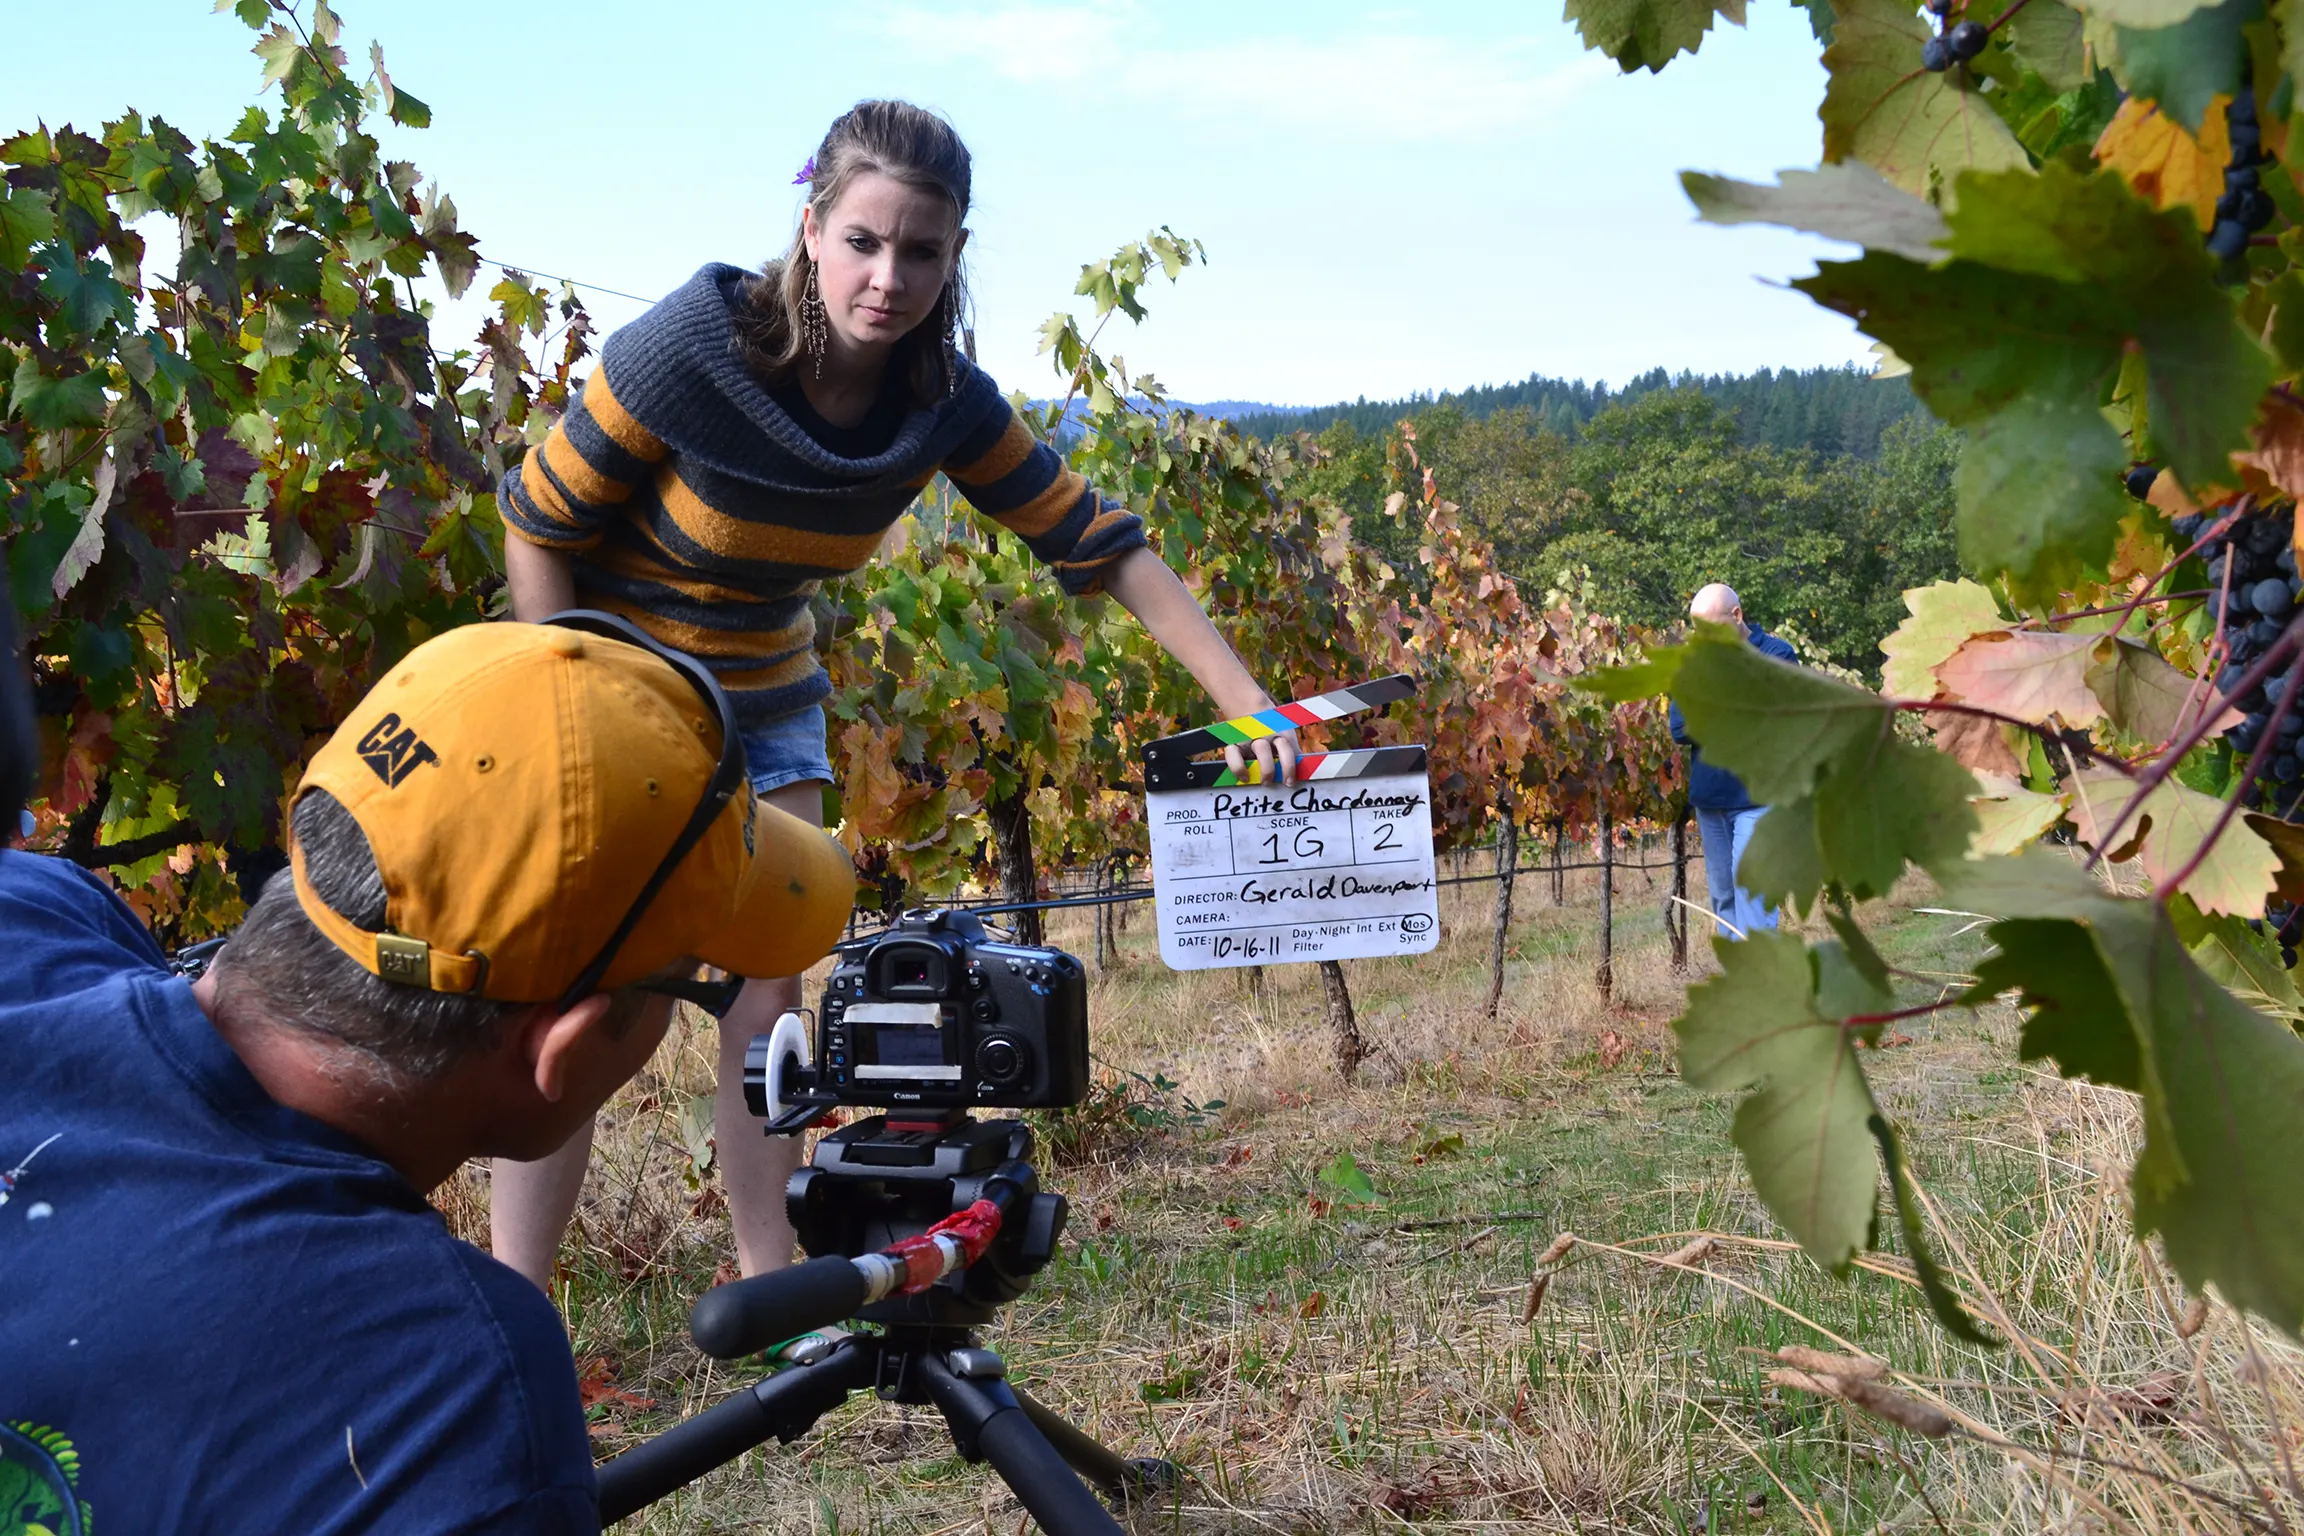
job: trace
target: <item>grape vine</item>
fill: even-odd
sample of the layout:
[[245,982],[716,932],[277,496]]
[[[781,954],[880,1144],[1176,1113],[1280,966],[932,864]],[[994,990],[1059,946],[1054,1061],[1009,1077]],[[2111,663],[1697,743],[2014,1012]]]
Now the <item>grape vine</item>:
[[[1834,0],[1812,9],[1826,69],[1820,166],[1761,186],[1688,172],[1682,182],[1706,219],[1781,223],[1866,247],[1792,286],[1857,323],[1936,415],[1968,435],[1958,481],[1962,579],[1909,592],[1878,693],[1768,663],[1727,634],[1703,633],[1594,680],[1605,698],[1678,697],[1697,740],[1770,806],[1739,876],[1747,886],[1830,920],[1821,942],[1780,933],[1718,948],[1724,974],[1694,989],[1676,1030],[1691,1081],[1749,1092],[1732,1132],[1762,1199],[1821,1264],[1842,1271],[1874,1237],[1882,1170],[1931,1303],[1950,1328],[1981,1338],[1921,1249],[1894,1129],[1873,1101],[1856,1050],[1895,1008],[1895,979],[1865,936],[1856,907],[1919,865],[1954,907],[1988,916],[1992,949],[1962,1007],[2012,995],[2026,1015],[2019,1055],[2139,1096],[2146,1140],[2129,1182],[2138,1234],[2158,1237],[2180,1276],[2297,1334],[2304,1331],[2304,998],[2290,977],[2304,896],[2304,710],[2295,502],[2304,482],[2304,191],[2285,169],[2304,35],[2288,9],[2235,0],[2016,0],[1995,12],[1929,0],[1933,26],[1898,0]],[[1630,67],[1658,69],[1699,46],[1716,7],[1706,0],[1569,0],[1588,43]]]

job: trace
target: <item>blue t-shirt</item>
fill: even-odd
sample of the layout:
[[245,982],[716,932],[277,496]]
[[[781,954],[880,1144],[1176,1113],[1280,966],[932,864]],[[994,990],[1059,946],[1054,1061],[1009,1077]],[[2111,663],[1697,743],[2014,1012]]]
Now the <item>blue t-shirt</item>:
[[347,1135],[271,1100],[214,1028],[130,911],[91,876],[65,862],[10,852],[0,856],[0,1284],[0,1530],[29,1519],[53,1531],[366,1533],[597,1533],[594,1475],[571,1355],[557,1312],[530,1282],[458,1239],[406,1180]]

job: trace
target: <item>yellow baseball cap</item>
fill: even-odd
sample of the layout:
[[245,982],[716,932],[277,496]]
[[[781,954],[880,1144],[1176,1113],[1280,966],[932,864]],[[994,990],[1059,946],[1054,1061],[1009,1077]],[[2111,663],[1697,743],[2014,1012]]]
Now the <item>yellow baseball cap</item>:
[[[296,794],[327,790],[366,833],[387,891],[385,931],[367,932],[317,898],[292,837],[293,882],[304,912],[321,932],[372,973],[395,982],[513,1002],[573,1001],[569,992],[615,990],[686,955],[747,978],[795,975],[831,949],[851,913],[855,882],[849,855],[820,829],[755,801],[737,753],[723,752],[732,717],[710,674],[603,615],[563,615],[590,628],[496,622],[457,628],[414,649],[356,707],[308,767]],[[620,626],[640,644],[595,631]]]

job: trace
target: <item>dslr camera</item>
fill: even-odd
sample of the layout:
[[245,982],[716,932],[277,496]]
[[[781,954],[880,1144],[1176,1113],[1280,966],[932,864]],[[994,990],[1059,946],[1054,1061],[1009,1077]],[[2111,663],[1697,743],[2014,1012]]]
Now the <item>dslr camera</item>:
[[940,1114],[976,1108],[1055,1108],[1079,1103],[1089,1078],[1086,982],[1080,961],[1061,950],[998,941],[971,913],[914,909],[880,935],[838,945],[814,1029],[813,1064],[802,1062],[785,1027],[752,1042],[746,1069],[747,1098],[754,1113],[772,1118],[771,1133],[832,1106],[876,1106]]

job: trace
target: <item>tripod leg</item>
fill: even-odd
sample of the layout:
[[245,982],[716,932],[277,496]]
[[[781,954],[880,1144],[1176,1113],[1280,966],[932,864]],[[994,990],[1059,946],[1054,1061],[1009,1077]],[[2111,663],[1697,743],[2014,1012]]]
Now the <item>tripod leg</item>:
[[725,1399],[699,1415],[607,1462],[598,1471],[600,1519],[603,1526],[618,1521],[774,1437],[790,1442],[854,1391],[872,1384],[877,1355],[850,1338],[813,1365],[791,1367]]
[[1122,1504],[1134,1503],[1145,1495],[1175,1487],[1182,1474],[1172,1463],[1152,1458],[1125,1459],[1022,1390],[1012,1389],[1025,1413],[1062,1457],[1078,1474],[1108,1498]]
[[1043,1435],[1002,1379],[961,1379],[932,1351],[915,1356],[916,1366],[932,1400],[945,1415],[964,1454],[974,1453],[989,1461],[1049,1536],[1120,1536],[1121,1527]]

